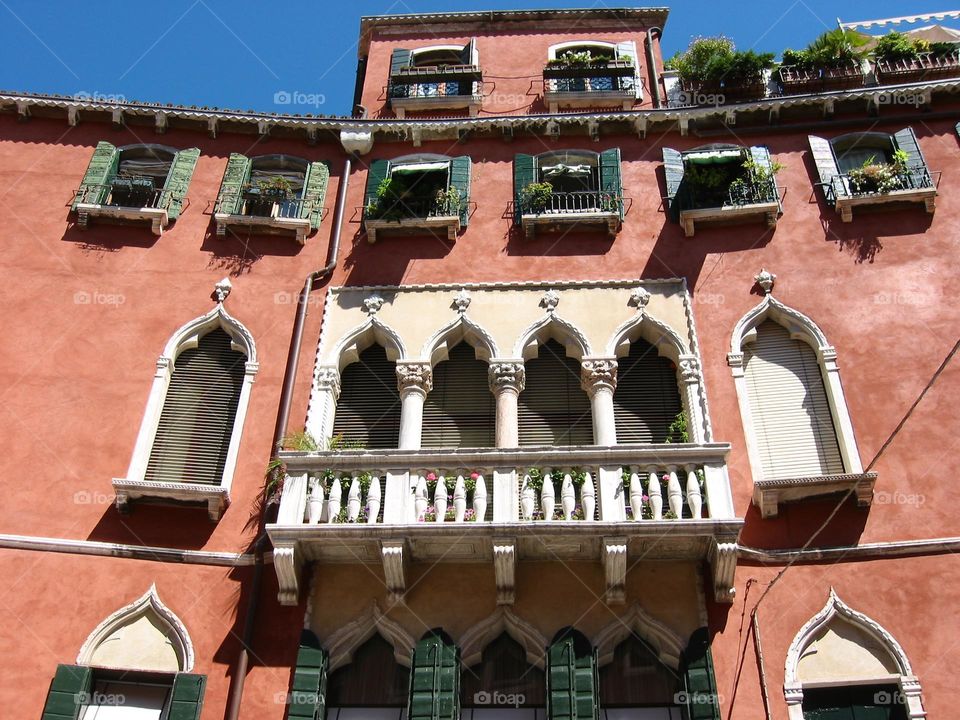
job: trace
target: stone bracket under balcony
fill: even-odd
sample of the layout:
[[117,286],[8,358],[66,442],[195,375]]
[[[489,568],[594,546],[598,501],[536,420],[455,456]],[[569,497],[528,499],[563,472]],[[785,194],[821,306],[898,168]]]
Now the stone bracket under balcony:
[[815,497],[820,497],[854,490],[858,506],[867,508],[872,502],[877,473],[870,472],[772,480],[759,480],[754,483],[753,502],[759,508],[764,519],[773,518],[778,515],[780,504]]
[[572,227],[581,228],[604,228],[610,238],[615,238],[622,226],[622,222],[619,212],[611,212],[598,211],[594,212],[557,212],[538,214],[522,214],[521,219],[521,225],[527,239],[534,239],[538,228],[548,231],[556,231]]
[[463,95],[417,96],[390,99],[390,106],[399,120],[405,119],[406,113],[411,112],[442,110],[467,110],[470,117],[478,116],[483,100],[482,96],[477,94],[467,94]]
[[300,245],[304,245],[307,237],[312,229],[309,218],[246,215],[222,213],[216,212],[213,217],[216,223],[216,232],[218,236],[225,236],[228,229],[239,230],[253,230],[267,234],[292,236]]
[[368,242],[375,243],[381,234],[402,235],[433,234],[442,236],[445,234],[447,241],[454,242],[461,228],[461,224],[459,215],[443,216],[418,217],[395,219],[374,219],[368,218],[364,220]]
[[169,223],[168,211],[164,208],[157,208],[143,207],[139,208],[86,203],[79,203],[76,207],[78,225],[82,228],[87,228],[90,218],[100,218],[123,222],[148,222],[154,235],[160,236]]
[[545,89],[544,94],[544,102],[551,114],[558,114],[561,108],[578,109],[588,109],[602,107],[613,107],[627,112],[632,109],[637,100],[633,89],[625,90],[575,91],[557,91]]
[[896,190],[885,193],[867,193],[859,195],[844,195],[836,198],[835,206],[843,222],[847,223],[853,221],[853,208],[859,206],[883,205],[897,203],[923,203],[927,213],[933,214],[935,210],[937,191],[935,187]]
[[211,520],[218,521],[226,508],[230,503],[230,494],[228,489],[221,486],[196,483],[184,483],[128,480],[124,478],[114,478],[112,482],[117,510],[124,512],[129,511],[131,502],[140,499],[155,499],[187,504],[206,505],[208,514]]
[[696,225],[702,223],[737,223],[755,219],[761,219],[765,221],[768,228],[776,227],[781,210],[780,205],[776,200],[771,202],[736,205],[732,204],[709,208],[686,209],[680,211],[680,221],[686,237],[691,237],[695,235]]

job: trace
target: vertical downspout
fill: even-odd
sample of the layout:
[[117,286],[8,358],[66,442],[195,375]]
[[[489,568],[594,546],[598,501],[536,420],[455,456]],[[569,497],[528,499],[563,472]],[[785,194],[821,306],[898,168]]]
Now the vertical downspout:
[[[307,275],[298,301],[297,312],[283,382],[277,420],[270,454],[274,457],[281,445],[289,418],[310,294],[315,283],[330,274],[336,267],[352,162],[349,156],[345,161],[336,204],[332,238],[328,252],[326,266]],[[226,720],[237,720],[239,716],[259,603],[264,565],[263,553],[269,539],[263,528],[266,517],[261,513],[260,522],[260,534],[254,545],[255,560],[254,572],[240,650],[235,664],[235,679],[225,716]],[[264,495],[264,514],[266,512]]]
[[662,29],[659,27],[652,27],[647,30],[647,45],[646,45],[648,65],[652,82],[651,90],[654,107],[656,109],[660,108],[662,104],[659,82],[659,76],[656,64],[656,58],[653,49],[653,34],[656,33],[658,41],[662,35]]

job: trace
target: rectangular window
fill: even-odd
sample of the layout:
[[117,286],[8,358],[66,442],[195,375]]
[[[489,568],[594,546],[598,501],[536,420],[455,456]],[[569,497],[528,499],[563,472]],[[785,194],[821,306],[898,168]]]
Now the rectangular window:
[[89,698],[89,702],[81,715],[80,720],[161,720],[170,696],[172,684],[156,684],[136,683],[107,680],[96,681]]

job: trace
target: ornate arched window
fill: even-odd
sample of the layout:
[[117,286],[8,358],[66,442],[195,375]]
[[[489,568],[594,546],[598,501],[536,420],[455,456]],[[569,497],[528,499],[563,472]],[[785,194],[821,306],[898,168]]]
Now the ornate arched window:
[[682,406],[675,364],[668,358],[660,356],[656,347],[641,338],[630,344],[629,353],[618,359],[617,382],[613,397],[616,429],[618,443],[661,443],[665,441],[680,442],[680,437],[670,437],[670,426],[682,411]]
[[537,356],[525,363],[526,380],[524,389],[519,395],[518,413],[519,439],[520,445],[587,445],[593,442],[592,414],[589,398],[582,388],[580,378],[580,361],[568,356],[563,345],[551,338],[539,346]]
[[436,364],[433,369],[433,385],[425,400],[423,411],[422,438],[422,448],[493,447],[495,434],[494,397],[488,386],[488,367],[486,362],[478,359],[476,350],[467,342],[461,342],[448,351],[446,359]]
[[529,662],[526,649],[505,630],[483,648],[481,661],[462,670],[461,700],[464,720],[471,720],[473,710],[493,707],[495,700],[498,711],[518,720],[536,720],[537,710],[545,707],[545,677],[543,669]]
[[350,663],[330,673],[327,682],[327,719],[332,720],[353,720],[373,718],[377,720],[397,720],[402,710],[407,706],[410,670],[396,662],[393,646],[375,632],[370,638],[354,651]]
[[255,344],[248,330],[228,314],[221,302],[213,310],[181,327],[171,338],[157,362],[157,370],[127,476],[113,481],[118,506],[122,508],[131,500],[141,497],[153,497],[206,503],[211,517],[217,520],[229,501],[244,419],[254,378],[258,369]]
[[367,448],[396,448],[398,444],[401,406],[397,386],[396,363],[388,358],[387,350],[381,344],[373,344],[358,355],[357,361],[351,363],[343,369],[340,379],[340,390],[333,427],[333,435],[342,437],[349,444],[355,443]]

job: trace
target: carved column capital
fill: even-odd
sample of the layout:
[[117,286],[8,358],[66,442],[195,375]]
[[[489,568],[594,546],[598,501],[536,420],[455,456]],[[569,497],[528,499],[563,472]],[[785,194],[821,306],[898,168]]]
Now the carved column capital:
[[401,396],[409,392],[419,392],[426,396],[432,389],[432,369],[429,363],[403,363],[397,362],[396,371],[398,387]]
[[489,364],[488,373],[488,379],[491,392],[496,393],[502,389],[513,389],[518,393],[523,391],[525,384],[525,369],[522,361],[494,361]]
[[591,396],[598,390],[606,388],[612,392],[616,388],[618,364],[616,358],[597,358],[593,359],[584,359],[581,363],[581,387]]

